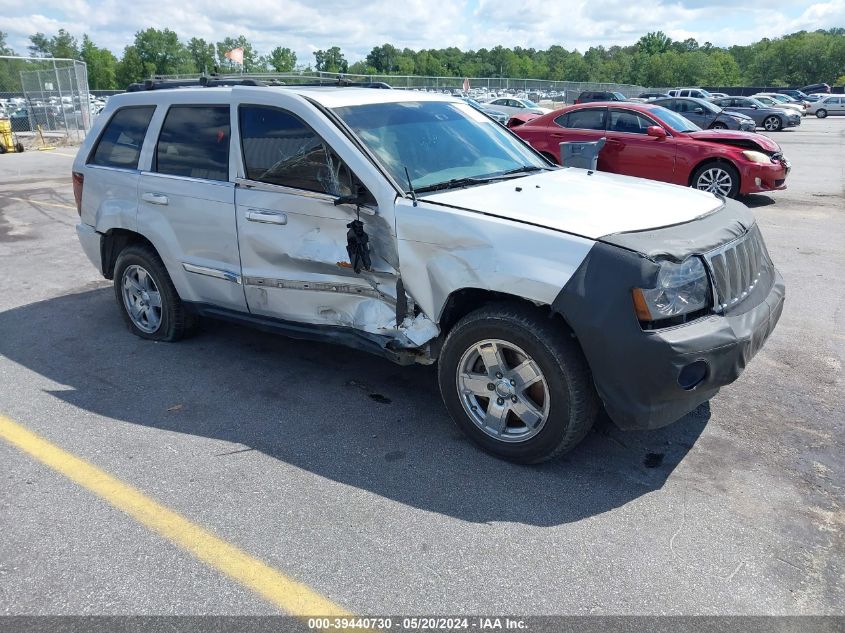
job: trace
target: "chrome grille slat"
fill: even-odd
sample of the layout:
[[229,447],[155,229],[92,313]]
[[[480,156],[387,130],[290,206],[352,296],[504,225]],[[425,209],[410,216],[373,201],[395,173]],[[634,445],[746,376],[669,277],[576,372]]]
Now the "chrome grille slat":
[[727,310],[747,297],[757,284],[763,271],[769,264],[769,256],[756,224],[745,236],[705,254],[713,278],[717,300],[717,311]]

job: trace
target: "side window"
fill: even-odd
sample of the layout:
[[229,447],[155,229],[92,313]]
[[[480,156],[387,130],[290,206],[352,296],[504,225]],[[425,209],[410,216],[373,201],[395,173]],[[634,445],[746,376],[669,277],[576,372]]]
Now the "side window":
[[568,123],[567,127],[580,129],[599,130],[604,131],[606,126],[605,124],[606,116],[606,109],[602,108],[578,110],[569,113]]
[[677,112],[682,113],[691,112],[690,102],[675,99],[670,103],[669,108]]
[[609,131],[638,134],[647,134],[647,128],[653,124],[650,120],[632,111],[612,110],[610,116],[610,122]]
[[557,125],[564,128],[571,127],[569,124],[569,114],[564,114],[555,118],[554,121]]
[[149,123],[154,112],[156,106],[145,106],[143,107],[128,107],[118,110],[107,124],[90,159],[89,164],[137,170],[142,145]]
[[191,106],[171,106],[165,118],[159,137],[153,169],[156,173],[223,181],[228,181],[228,163],[230,128],[229,105]]
[[246,177],[252,180],[339,196],[351,195],[353,191],[353,178],[350,170],[319,136],[309,127],[294,115],[276,108],[260,106],[240,106],[239,111],[240,132]]

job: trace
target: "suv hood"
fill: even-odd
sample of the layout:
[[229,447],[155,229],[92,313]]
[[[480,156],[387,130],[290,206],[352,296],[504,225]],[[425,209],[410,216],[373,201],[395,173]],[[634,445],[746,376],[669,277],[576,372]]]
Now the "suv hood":
[[529,176],[461,189],[422,195],[419,199],[541,226],[593,239],[615,233],[647,230],[691,221],[723,206],[722,201],[709,193],[685,187],[625,176],[574,168],[563,168]]

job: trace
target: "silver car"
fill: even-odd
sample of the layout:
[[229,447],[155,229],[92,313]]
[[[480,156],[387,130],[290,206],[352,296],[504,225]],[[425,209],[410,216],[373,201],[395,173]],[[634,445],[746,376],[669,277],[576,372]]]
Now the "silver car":
[[812,104],[808,107],[807,114],[813,114],[819,118],[824,118],[830,115],[841,115],[845,114],[845,95],[829,95]]
[[[783,307],[784,283],[768,256],[760,229],[745,205],[701,191],[623,176],[556,167],[487,116],[450,95],[346,87],[273,87],[215,80],[202,87],[170,88],[168,82],[148,81],[139,90],[112,97],[81,146],[73,165],[73,186],[80,217],[76,229],[84,251],[103,276],[114,281],[115,299],[129,331],[144,339],[173,342],[193,332],[200,316],[238,322],[302,339],[348,345],[402,365],[437,363],[437,380],[446,409],[469,438],[498,457],[520,462],[538,462],[572,449],[587,434],[601,405],[622,428],[655,428],[673,422],[735,380],[775,327]],[[296,397],[282,379],[276,383],[280,397]],[[132,362],[117,370],[131,376]]]

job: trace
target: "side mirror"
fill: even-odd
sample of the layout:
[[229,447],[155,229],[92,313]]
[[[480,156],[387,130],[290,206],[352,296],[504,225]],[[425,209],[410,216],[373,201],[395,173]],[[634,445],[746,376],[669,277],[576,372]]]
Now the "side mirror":
[[704,114],[704,109],[700,107],[698,107],[693,110],[693,112],[696,114]]
[[372,198],[367,190],[362,183],[356,181],[353,186],[354,190],[352,194],[338,197],[334,200],[334,205],[339,206],[345,204],[361,205],[372,202]]
[[667,137],[667,133],[665,129],[660,126],[654,125],[648,127],[646,131],[647,135],[653,137],[660,139],[664,139]]
[[759,109],[759,106],[755,104],[752,104],[751,107],[753,109]]

